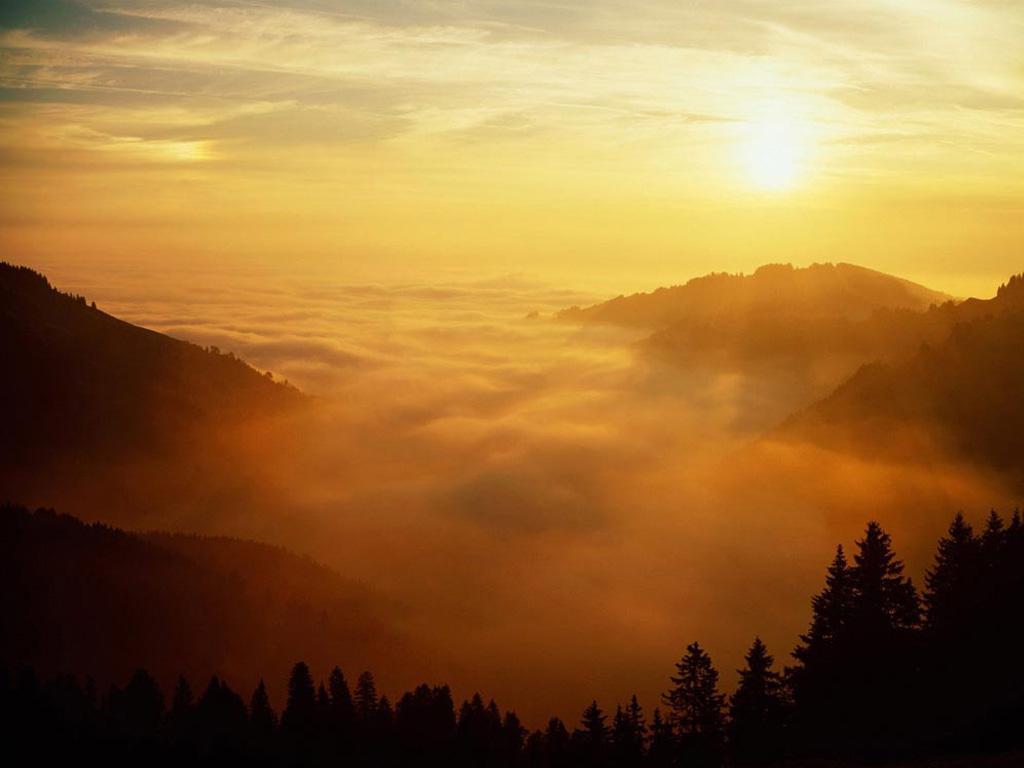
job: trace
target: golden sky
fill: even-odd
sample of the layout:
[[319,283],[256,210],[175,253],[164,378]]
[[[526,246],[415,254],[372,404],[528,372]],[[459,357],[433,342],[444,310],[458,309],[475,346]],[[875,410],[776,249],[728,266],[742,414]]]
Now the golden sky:
[[5,258],[32,264],[114,262],[262,264],[378,279],[427,272],[486,274],[524,272],[617,291],[645,288],[713,270],[746,271],[766,262],[844,260],[894,272],[954,293],[991,295],[999,281],[1022,267],[1024,207],[1024,4],[1007,0],[730,0],[691,4],[673,0],[433,0],[288,0],[281,2],[137,0],[32,0],[3,4],[0,16],[0,242]]

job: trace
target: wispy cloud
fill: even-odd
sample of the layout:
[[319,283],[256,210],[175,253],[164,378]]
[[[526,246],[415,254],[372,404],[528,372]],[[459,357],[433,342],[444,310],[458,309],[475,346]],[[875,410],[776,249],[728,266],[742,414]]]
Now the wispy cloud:
[[[44,211],[71,227],[87,221],[165,226],[171,215],[188,215],[205,237],[161,239],[160,258],[187,252],[245,257],[286,247],[285,230],[301,231],[309,253],[320,261],[342,251],[348,260],[464,261],[475,255],[508,265],[520,237],[535,243],[534,266],[560,252],[577,268],[601,255],[607,273],[628,239],[649,271],[681,258],[704,269],[745,266],[806,249],[812,236],[792,223],[799,220],[833,236],[845,259],[874,246],[860,222],[869,217],[919,275],[931,266],[928,241],[946,241],[954,251],[1006,251],[1015,236],[1003,210],[1019,207],[1024,193],[1023,12],[1018,4],[959,0],[838,2],[728,0],[707,5],[666,0],[563,2],[317,2],[43,0],[5,6],[0,25],[0,175],[24,194],[0,215],[24,228]],[[802,133],[801,183],[780,205],[751,188],[743,142],[765,113],[780,113]],[[945,194],[960,216],[908,228],[883,216],[896,200],[911,203],[926,191],[930,199]],[[21,230],[5,235],[5,245],[30,258],[32,248],[61,248],[55,233]],[[57,185],[94,191],[53,207],[46,194]],[[123,229],[107,231],[121,255],[138,251]],[[746,236],[733,224],[737,219],[763,227],[768,211],[772,231]],[[968,211],[957,206],[965,193],[978,200]],[[96,173],[113,174],[99,193]],[[901,140],[880,145],[875,137],[898,135]],[[769,242],[779,253],[755,255]]]

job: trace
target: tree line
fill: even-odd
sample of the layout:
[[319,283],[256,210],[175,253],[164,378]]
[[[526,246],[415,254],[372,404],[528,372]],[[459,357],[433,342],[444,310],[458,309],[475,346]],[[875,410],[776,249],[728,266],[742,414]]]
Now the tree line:
[[1024,528],[1018,511],[1007,522],[993,511],[979,533],[958,513],[940,541],[921,594],[907,576],[888,535],[877,522],[869,523],[850,561],[840,546],[827,569],[824,587],[812,600],[812,621],[792,653],[793,665],[780,668],[761,639],[754,638],[732,695],[721,693],[718,673],[707,651],[696,641],[687,646],[657,707],[648,714],[635,696],[610,711],[591,701],[573,728],[554,717],[541,729],[529,732],[515,715],[476,695],[456,706],[449,686],[421,685],[393,702],[378,692],[373,675],[364,671],[352,685],[337,666],[319,683],[303,661],[293,667],[282,712],[275,713],[262,680],[247,698],[215,676],[200,693],[182,676],[168,699],[150,674],[139,669],[123,687],[114,686],[101,694],[93,681],[66,674],[41,682],[30,668],[0,669],[0,719],[9,729],[8,745],[45,760],[97,758],[106,762],[157,765],[246,763],[271,766],[436,766],[516,768],[707,768],[773,764],[787,759],[818,758],[883,761],[900,757],[1007,750],[1024,746],[1024,617]]

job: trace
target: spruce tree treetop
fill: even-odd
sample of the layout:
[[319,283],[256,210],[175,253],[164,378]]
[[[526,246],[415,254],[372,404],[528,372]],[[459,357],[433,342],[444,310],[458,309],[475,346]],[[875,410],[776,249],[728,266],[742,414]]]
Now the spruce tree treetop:
[[369,720],[378,707],[377,695],[375,682],[372,672],[366,671],[359,676],[357,683],[355,693],[355,705],[356,711],[359,717],[364,720]]
[[793,656],[806,665],[814,655],[825,647],[835,643],[843,634],[849,622],[852,608],[853,595],[850,570],[843,548],[840,544],[835,555],[827,570],[825,587],[822,592],[812,598],[812,621],[808,632],[800,637],[801,642],[793,652]]
[[688,646],[683,657],[676,665],[677,674],[669,678],[674,685],[663,697],[663,701],[670,707],[673,721],[681,734],[716,734],[721,731],[723,724],[722,710],[725,697],[718,692],[718,675],[709,656],[700,646],[697,641]]
[[964,613],[979,597],[976,593],[980,551],[979,543],[970,524],[966,522],[962,513],[957,514],[948,529],[947,535],[939,540],[934,566],[927,571],[925,576],[926,592],[924,598],[928,628],[936,631],[962,624],[965,618]]
[[310,670],[304,662],[298,662],[293,667],[288,684],[288,695],[285,709],[282,715],[282,727],[298,731],[306,731],[313,727],[316,708],[316,692]]
[[783,718],[785,702],[782,681],[779,674],[772,670],[774,660],[758,636],[746,655],[746,667],[739,671],[739,685],[730,700],[729,732],[734,760],[739,764],[766,762],[777,758],[781,753]]
[[608,734],[608,729],[605,723],[607,718],[599,706],[595,699],[584,711],[582,715],[581,728],[579,732],[584,736],[587,741],[594,745],[602,744],[606,741]]
[[256,732],[263,736],[267,736],[271,734],[276,726],[277,720],[276,715],[271,707],[264,681],[261,677],[251,697],[249,710],[251,722]]
[[903,576],[903,563],[894,556],[890,535],[883,530],[879,523],[872,521],[867,526],[864,537],[857,542],[858,550],[854,558],[855,565],[851,570],[853,590],[853,610],[859,633],[875,634],[879,632],[904,631],[915,628],[920,622],[920,606],[916,591],[910,579]]
[[192,708],[194,701],[193,693],[190,685],[188,681],[183,675],[179,675],[172,698],[171,714],[175,716],[183,714]]
[[332,670],[328,679],[328,689],[331,706],[337,717],[346,720],[350,719],[354,711],[354,706],[352,696],[346,680],[340,668],[336,666]]

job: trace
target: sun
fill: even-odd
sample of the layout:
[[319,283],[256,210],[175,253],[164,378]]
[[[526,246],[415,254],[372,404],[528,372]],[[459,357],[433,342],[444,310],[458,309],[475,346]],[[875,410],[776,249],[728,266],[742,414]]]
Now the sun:
[[770,109],[758,115],[746,124],[741,148],[742,162],[751,183],[762,190],[777,191],[789,189],[797,184],[804,170],[807,152],[807,131],[799,122],[779,109]]

